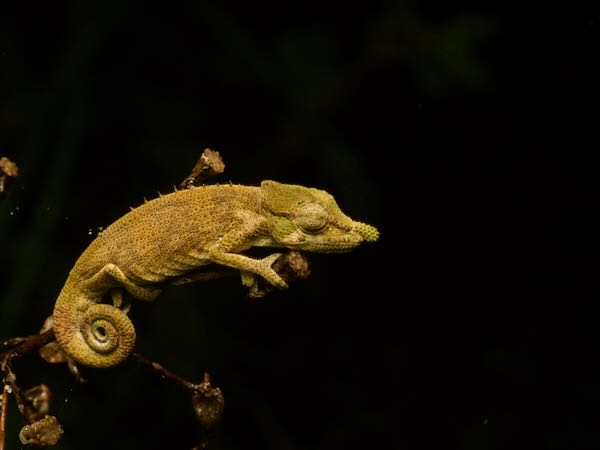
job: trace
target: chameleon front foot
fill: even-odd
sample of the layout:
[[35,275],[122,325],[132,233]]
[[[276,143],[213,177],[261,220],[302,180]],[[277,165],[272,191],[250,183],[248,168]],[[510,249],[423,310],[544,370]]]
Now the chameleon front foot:
[[288,288],[287,284],[271,266],[281,255],[281,253],[274,253],[261,259],[255,259],[241,254],[227,253],[211,250],[209,253],[210,260],[215,263],[230,267],[240,271],[242,279],[242,283],[246,286],[252,286],[255,282],[254,276],[258,275],[277,288],[283,290]]
[[[306,279],[310,274],[310,270],[309,261],[303,253],[291,250],[279,256],[270,266],[287,284],[297,281]],[[241,271],[242,283],[249,288],[248,295],[251,298],[261,298],[267,295],[274,290],[274,286],[262,278],[249,272]]]
[[273,263],[283,255],[280,253],[274,253],[260,260],[257,260],[257,269],[255,273],[245,270],[240,270],[240,273],[242,284],[250,289],[250,295],[253,296],[252,293],[259,288],[259,281],[257,277],[258,275],[271,285],[279,289],[284,290],[288,288],[288,285],[272,267]]
[[264,268],[260,275],[268,282],[272,285],[281,290],[284,290],[288,288],[288,284],[281,277],[272,267],[273,263],[283,254],[280,253],[275,253],[266,257],[261,260],[261,264]]
[[288,288],[288,285],[281,277],[272,267],[273,263],[283,254],[280,253],[275,253],[263,258],[260,262],[262,269],[259,274],[268,282],[272,285],[279,289],[284,290]]

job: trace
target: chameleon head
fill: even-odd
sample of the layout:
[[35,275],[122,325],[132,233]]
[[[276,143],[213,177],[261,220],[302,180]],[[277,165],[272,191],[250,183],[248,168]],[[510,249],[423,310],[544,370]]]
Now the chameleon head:
[[270,231],[275,242],[283,247],[307,251],[327,253],[343,252],[351,250],[363,242],[374,242],[379,238],[379,231],[374,227],[364,223],[354,221],[342,212],[332,196],[325,191],[296,185],[283,184],[272,181],[262,181],[261,188],[264,192],[264,206],[268,213]]

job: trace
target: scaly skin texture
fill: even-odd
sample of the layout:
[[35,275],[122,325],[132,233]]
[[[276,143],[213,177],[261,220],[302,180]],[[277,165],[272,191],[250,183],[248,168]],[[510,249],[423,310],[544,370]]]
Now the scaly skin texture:
[[[270,266],[280,254],[274,253],[262,259],[253,259],[240,253],[252,247],[273,247],[325,253],[349,251],[364,241],[377,241],[379,234],[373,226],[354,221],[342,213],[331,195],[321,190],[263,180],[260,187],[236,185],[216,185],[177,191],[145,203],[117,220],[99,235],[82,254],[73,267],[57,300],[54,311],[54,331],[58,342],[68,355],[81,364],[94,367],[109,367],[120,363],[132,352],[135,342],[135,330],[121,303],[123,290],[139,300],[153,300],[160,292],[160,285],[209,264],[219,264],[240,270],[244,284],[251,285],[257,275],[281,290],[288,286]],[[101,302],[112,299],[112,305]]]

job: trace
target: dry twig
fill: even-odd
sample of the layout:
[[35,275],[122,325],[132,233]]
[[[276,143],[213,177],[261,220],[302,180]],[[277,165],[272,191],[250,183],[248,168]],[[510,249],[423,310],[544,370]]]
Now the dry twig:
[[201,383],[196,384],[189,381],[180,375],[149,359],[138,353],[133,353],[133,357],[135,361],[151,369],[165,379],[170,380],[193,392],[192,405],[197,418],[204,429],[208,430],[214,428],[220,420],[223,414],[224,406],[224,397],[220,388],[212,386],[209,374],[205,372]]
[[[2,343],[4,344],[9,343],[9,349],[0,353],[0,369],[4,370],[13,359],[39,349],[43,346],[54,340],[54,333],[51,329],[40,333],[23,338],[12,338]],[[16,343],[16,345],[10,346],[10,343]]]
[[225,165],[220,156],[219,152],[206,148],[200,156],[191,172],[178,186],[179,189],[186,189],[201,185],[206,179],[217,174],[224,173]]

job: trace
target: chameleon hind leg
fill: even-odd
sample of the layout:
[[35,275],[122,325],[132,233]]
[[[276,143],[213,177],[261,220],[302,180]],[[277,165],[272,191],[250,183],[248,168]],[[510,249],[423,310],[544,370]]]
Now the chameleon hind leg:
[[[150,301],[154,300],[160,293],[161,289],[152,288],[138,285],[128,278],[119,267],[112,263],[108,263],[99,271],[86,282],[87,286],[92,290],[107,291],[113,288],[121,286],[130,294],[139,300]],[[122,304],[122,294],[113,289],[111,294],[115,306]]]
[[124,295],[124,290],[120,288],[115,288],[110,291],[111,298],[113,303],[113,306],[120,309],[127,314],[129,313],[131,307],[131,303],[127,302]]

